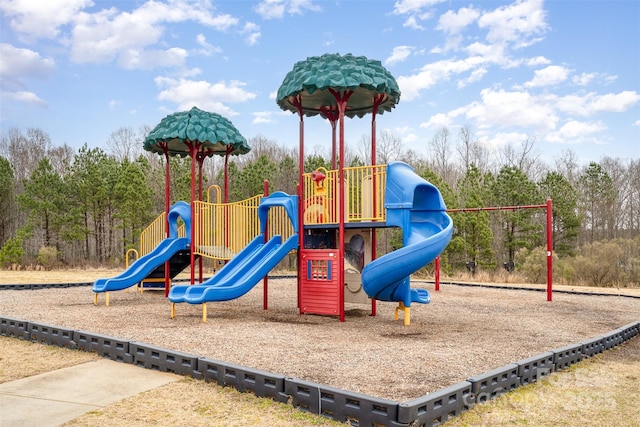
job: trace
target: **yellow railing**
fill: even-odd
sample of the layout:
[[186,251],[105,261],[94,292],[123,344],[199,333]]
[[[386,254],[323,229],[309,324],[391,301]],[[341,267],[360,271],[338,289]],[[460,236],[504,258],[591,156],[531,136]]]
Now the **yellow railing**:
[[140,245],[139,256],[141,257],[149,253],[166,237],[165,224],[166,213],[163,212],[145,229],[141,232],[140,239]]
[[[375,222],[385,221],[384,196],[386,180],[386,165],[344,168],[345,184],[345,201],[347,208],[345,212],[345,222]],[[339,220],[339,183],[337,170],[321,171],[327,175],[323,181],[315,182],[312,178],[312,173],[304,174],[304,204],[305,210],[304,223],[308,225],[317,224],[337,224]]]
[[[139,258],[153,251],[164,238],[165,240],[166,234],[165,223],[166,213],[163,212],[145,229],[141,232],[140,241]],[[186,237],[186,230],[184,224],[181,224],[178,228],[178,237]]]
[[[221,199],[220,201],[221,190],[220,186],[213,184],[214,185],[210,185],[207,189],[207,202],[214,203],[220,203]],[[212,191],[214,192],[213,196],[214,196],[212,199]]]
[[277,206],[270,209],[268,215],[268,221],[267,236],[273,236],[280,235],[283,241],[287,239],[294,234],[294,230],[290,220],[284,207],[280,206]]
[[216,203],[210,203],[198,201],[193,204],[195,212],[193,225],[195,233],[194,250],[195,254],[215,259],[225,260],[230,259],[260,233],[257,211],[261,196],[256,196],[239,202],[226,204]]
[[[194,223],[195,231],[195,242],[194,247],[195,254],[214,259],[223,260],[229,260],[250,243],[254,238],[260,234],[260,225],[257,211],[262,196],[256,196],[239,202],[226,204],[220,203],[195,202],[195,219]],[[293,234],[293,227],[283,207],[274,207],[269,210],[267,232],[268,236],[280,235],[284,241]]]

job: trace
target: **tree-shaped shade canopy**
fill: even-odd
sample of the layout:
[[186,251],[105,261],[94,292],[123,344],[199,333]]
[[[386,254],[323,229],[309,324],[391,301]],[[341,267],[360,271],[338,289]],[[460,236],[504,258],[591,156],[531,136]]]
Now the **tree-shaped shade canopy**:
[[189,111],[173,113],[163,118],[159,124],[149,133],[144,142],[144,149],[155,153],[164,154],[163,146],[165,143],[169,155],[189,156],[189,146],[185,143],[196,142],[202,143],[200,151],[209,156],[216,154],[223,155],[230,154],[237,155],[249,153],[250,148],[246,140],[229,120],[216,113],[207,112],[194,107]]
[[352,90],[353,92],[349,99],[345,116],[352,118],[356,116],[361,117],[373,111],[374,104],[373,99],[381,94],[384,98],[377,108],[377,112],[381,114],[385,111],[391,111],[399,101],[400,91],[395,79],[382,65],[380,61],[370,60],[363,56],[331,54],[325,54],[318,57],[310,57],[295,64],[293,70],[288,73],[278,91],[276,100],[281,109],[287,111],[298,112],[297,102],[301,102],[303,113],[308,116],[323,114],[323,108],[336,106],[336,99],[331,91]]

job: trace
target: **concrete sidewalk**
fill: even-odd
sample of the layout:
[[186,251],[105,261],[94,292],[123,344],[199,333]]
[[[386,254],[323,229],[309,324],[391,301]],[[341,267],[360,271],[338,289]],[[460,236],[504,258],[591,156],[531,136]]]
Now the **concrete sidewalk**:
[[99,409],[118,401],[181,379],[181,376],[146,369],[123,363],[102,359],[9,382],[0,384],[0,427],[39,426],[57,426],[82,415],[87,412]]

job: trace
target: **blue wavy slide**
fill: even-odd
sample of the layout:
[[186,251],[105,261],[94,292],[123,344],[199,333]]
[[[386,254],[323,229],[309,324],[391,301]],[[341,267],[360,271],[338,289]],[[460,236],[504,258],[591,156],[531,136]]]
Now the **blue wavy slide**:
[[[276,192],[271,195],[262,199],[258,211],[261,227],[261,233],[256,237],[221,269],[216,274],[206,281],[196,285],[187,285],[173,286],[169,293],[169,300],[173,303],[186,302],[192,304],[200,304],[212,301],[226,301],[238,298],[246,294],[280,262],[291,250],[296,249],[298,245],[297,224],[297,196],[291,196],[281,192]],[[283,206],[293,224],[294,233],[282,243],[282,236],[276,235],[265,241],[265,234],[266,221],[269,208],[275,206]]]
[[162,240],[156,248],[148,254],[139,258],[126,270],[118,276],[111,278],[101,278],[96,280],[93,285],[93,293],[123,290],[139,283],[145,279],[155,270],[173,257],[177,252],[190,249],[190,238],[184,238],[178,237],[177,228],[177,221],[178,217],[182,218],[187,230],[186,236],[190,236],[191,218],[191,212],[189,204],[185,202],[178,202],[171,207],[168,217],[170,233],[170,237]]
[[410,284],[410,275],[431,262],[445,249],[451,239],[453,231],[453,222],[446,212],[446,206],[438,189],[432,184],[417,175],[409,165],[401,162],[393,162],[388,165],[385,198],[385,207],[387,211],[387,225],[399,227],[403,230],[403,247],[380,257],[365,266],[361,274],[363,288],[370,297],[381,301],[402,302],[407,308],[414,302],[426,304],[431,300],[426,289],[411,289]]

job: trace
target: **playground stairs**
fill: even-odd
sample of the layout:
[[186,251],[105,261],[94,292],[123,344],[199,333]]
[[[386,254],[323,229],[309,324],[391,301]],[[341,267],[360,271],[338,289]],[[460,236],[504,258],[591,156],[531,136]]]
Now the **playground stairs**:
[[[181,250],[172,256],[169,262],[169,276],[172,280],[174,278],[190,265],[190,259],[191,255],[190,250]],[[143,282],[143,284],[147,282],[164,282],[165,276],[165,265],[163,264],[152,271],[149,275]],[[194,259],[198,260],[200,256],[196,254]]]

